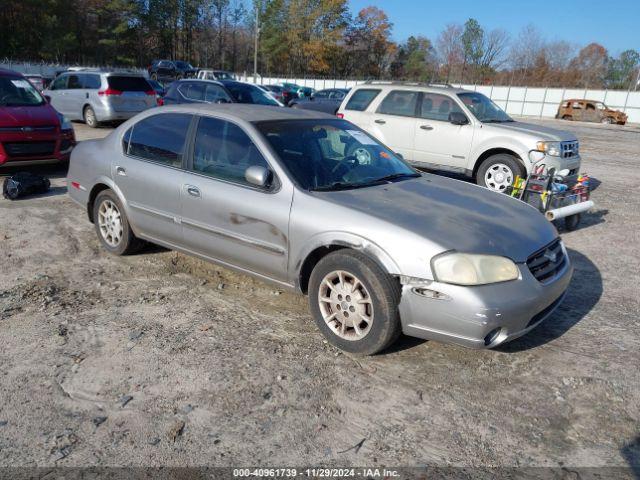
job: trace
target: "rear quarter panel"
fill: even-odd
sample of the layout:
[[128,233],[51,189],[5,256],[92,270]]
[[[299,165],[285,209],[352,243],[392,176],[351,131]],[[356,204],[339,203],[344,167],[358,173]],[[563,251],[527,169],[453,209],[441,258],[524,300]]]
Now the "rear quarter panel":
[[90,193],[97,184],[104,184],[115,190],[115,185],[111,177],[111,160],[114,154],[113,147],[114,135],[117,130],[104,139],[82,141],[72,151],[67,178],[68,193],[72,200],[86,208],[90,197]]

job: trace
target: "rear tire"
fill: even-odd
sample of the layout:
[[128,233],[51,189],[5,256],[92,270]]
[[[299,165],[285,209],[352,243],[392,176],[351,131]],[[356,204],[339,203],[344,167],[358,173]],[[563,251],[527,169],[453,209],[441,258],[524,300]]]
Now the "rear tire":
[[504,193],[508,187],[512,185],[517,175],[522,178],[526,176],[526,170],[520,161],[514,155],[502,153],[493,155],[484,160],[480,166],[476,174],[476,183],[497,192]]
[[571,118],[573,117],[569,115],[565,115],[561,118],[564,120],[570,121],[574,119]]
[[86,106],[83,113],[84,120],[86,125],[92,128],[96,128],[99,127],[99,122],[98,122],[94,111],[92,107],[90,106]]
[[401,291],[398,281],[388,274],[367,256],[359,252],[345,249],[334,252],[321,259],[312,272],[309,283],[309,296],[310,310],[319,329],[331,344],[347,352],[364,355],[372,355],[383,350],[395,342],[401,333],[401,325],[398,307]]
[[99,240],[105,249],[110,253],[117,255],[125,255],[133,253],[141,247],[142,243],[133,233],[121,203],[117,196],[112,190],[108,189],[100,192],[95,199],[93,207],[93,217],[94,223]]

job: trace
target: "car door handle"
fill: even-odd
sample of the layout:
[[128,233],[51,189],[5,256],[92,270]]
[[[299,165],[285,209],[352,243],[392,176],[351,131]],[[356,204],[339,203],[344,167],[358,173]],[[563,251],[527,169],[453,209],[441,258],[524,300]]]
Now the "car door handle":
[[433,130],[434,128],[433,126],[429,125],[422,125],[421,124],[420,129],[425,130]]
[[385,120],[378,119],[374,121],[376,122],[375,123],[383,125],[384,124],[386,124],[386,121]]
[[126,169],[122,167],[118,166],[116,166],[115,169],[117,175],[122,176],[126,176]]
[[201,196],[201,192],[200,191],[197,187],[190,185],[186,185],[186,190],[188,194],[194,197],[199,197]]

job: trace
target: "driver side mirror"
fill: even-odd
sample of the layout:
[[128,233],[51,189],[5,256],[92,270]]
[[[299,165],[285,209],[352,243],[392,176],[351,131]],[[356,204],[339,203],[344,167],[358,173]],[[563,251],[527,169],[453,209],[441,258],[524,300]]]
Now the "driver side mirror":
[[245,180],[250,184],[261,188],[265,188],[269,186],[271,179],[271,172],[266,168],[261,166],[253,165],[255,166],[248,167],[245,172]]
[[469,121],[467,117],[463,113],[454,111],[449,114],[449,122],[454,125],[465,125],[469,123]]

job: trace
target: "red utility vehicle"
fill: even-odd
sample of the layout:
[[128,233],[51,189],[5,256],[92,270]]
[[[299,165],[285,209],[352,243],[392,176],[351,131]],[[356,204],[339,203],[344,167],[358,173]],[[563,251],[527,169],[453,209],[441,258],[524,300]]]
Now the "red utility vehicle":
[[13,71],[0,69],[0,166],[11,164],[58,162],[68,162],[71,151],[76,144],[74,132],[71,123],[55,110],[33,85],[22,75]]

